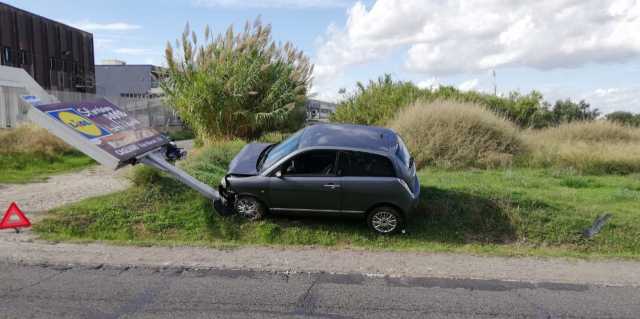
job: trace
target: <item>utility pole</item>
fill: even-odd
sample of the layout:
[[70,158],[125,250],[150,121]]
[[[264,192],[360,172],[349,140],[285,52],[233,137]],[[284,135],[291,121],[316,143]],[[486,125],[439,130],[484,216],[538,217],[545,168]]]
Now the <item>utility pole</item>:
[[496,74],[495,69],[493,69],[492,74],[493,78],[494,92],[494,96],[497,96],[497,89]]

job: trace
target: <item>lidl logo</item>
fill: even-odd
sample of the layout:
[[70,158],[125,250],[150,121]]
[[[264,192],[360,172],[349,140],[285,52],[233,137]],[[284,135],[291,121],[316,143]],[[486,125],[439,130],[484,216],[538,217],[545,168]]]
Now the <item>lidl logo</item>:
[[80,114],[75,110],[70,108],[70,109],[52,111],[47,113],[51,116],[70,127],[84,136],[90,139],[93,139],[111,135],[111,133],[105,129],[97,125],[91,120],[85,117]]

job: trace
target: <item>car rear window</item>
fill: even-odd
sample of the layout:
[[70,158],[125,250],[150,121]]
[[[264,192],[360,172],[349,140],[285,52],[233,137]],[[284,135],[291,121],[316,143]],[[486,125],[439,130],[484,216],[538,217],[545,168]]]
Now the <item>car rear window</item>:
[[341,154],[340,175],[345,176],[359,176],[382,177],[393,177],[396,175],[392,164],[390,160],[384,156],[370,153],[352,151],[354,152],[344,152]]

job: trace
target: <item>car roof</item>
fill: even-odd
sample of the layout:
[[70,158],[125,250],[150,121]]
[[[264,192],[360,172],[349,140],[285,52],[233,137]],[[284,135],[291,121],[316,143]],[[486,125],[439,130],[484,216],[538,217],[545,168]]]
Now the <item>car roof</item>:
[[348,124],[315,124],[304,129],[299,144],[299,148],[318,147],[340,147],[369,150],[376,151],[391,152],[395,151],[398,143],[396,133],[389,129],[380,127]]

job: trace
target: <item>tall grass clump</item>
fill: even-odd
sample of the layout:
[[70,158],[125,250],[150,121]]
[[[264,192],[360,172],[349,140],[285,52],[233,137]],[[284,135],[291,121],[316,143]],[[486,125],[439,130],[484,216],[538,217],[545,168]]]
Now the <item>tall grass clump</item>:
[[223,33],[214,36],[206,26],[201,42],[187,24],[181,38],[177,40],[175,46],[168,43],[165,52],[167,65],[166,80],[161,83],[168,103],[193,130],[202,141],[224,138],[255,138],[266,132],[278,130],[295,130],[303,124],[305,112],[304,107],[307,91],[310,86],[313,67],[308,57],[289,42],[283,44],[272,39],[271,26],[257,19],[252,23],[246,22],[244,29],[237,31],[231,26]]
[[530,166],[555,167],[574,169],[581,173],[594,174],[625,174],[640,172],[640,128],[635,128],[609,121],[590,121],[569,123],[541,130],[528,130],[523,134],[526,144],[530,146],[531,152],[528,158]]
[[34,157],[39,159],[54,160],[62,155],[72,153],[74,150],[67,144],[44,129],[31,125],[23,125],[13,129],[0,130],[0,156],[15,156],[26,155],[33,158]]
[[481,168],[504,167],[512,164],[516,156],[524,152],[525,148],[519,134],[517,127],[511,122],[476,104],[451,101],[438,100],[431,102],[417,102],[401,110],[394,120],[390,122],[390,127],[400,134],[414,156],[417,167],[421,168],[427,165],[450,168],[457,168],[476,167]]

